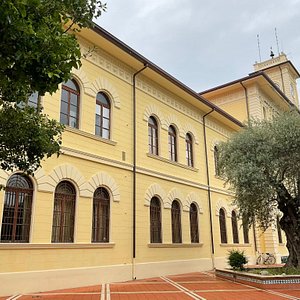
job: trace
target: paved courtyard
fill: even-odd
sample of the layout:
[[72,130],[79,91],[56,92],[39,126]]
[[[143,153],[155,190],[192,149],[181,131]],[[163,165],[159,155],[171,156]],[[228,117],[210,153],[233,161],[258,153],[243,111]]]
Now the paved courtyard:
[[183,300],[187,299],[218,300],[267,300],[272,299],[276,300],[291,299],[300,299],[300,289],[292,289],[282,286],[275,287],[271,290],[262,290],[244,284],[236,283],[222,279],[216,278],[214,274],[209,272],[199,272],[187,274],[175,275],[120,283],[102,284],[94,286],[54,291],[42,293],[21,295],[14,295],[10,297],[0,297],[0,300],[20,300],[39,299],[72,300],[165,300]]

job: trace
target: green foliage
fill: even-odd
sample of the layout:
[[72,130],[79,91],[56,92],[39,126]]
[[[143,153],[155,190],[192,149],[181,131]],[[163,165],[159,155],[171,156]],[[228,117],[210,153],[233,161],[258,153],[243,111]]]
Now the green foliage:
[[[268,271],[270,275],[283,275],[281,274],[290,275],[300,275],[300,268],[288,267],[279,267],[277,268],[268,268],[267,271]],[[261,268],[259,269],[248,269],[249,273],[260,274],[262,270]]]
[[70,78],[72,68],[78,69],[81,65],[81,54],[79,45],[74,33],[85,27],[89,27],[93,25],[92,19],[98,17],[107,7],[98,0],[1,0],[0,19],[0,141],[1,145],[0,152],[0,159],[1,167],[6,170],[18,169],[22,171],[31,173],[40,166],[40,161],[44,156],[48,157],[59,152],[63,127],[53,120],[49,120],[46,115],[42,115],[42,107],[37,112],[23,105],[16,105],[12,103],[26,103],[28,98],[32,93],[37,92],[41,96],[48,92],[51,94],[57,90],[60,83],[66,81]]
[[244,251],[241,251],[232,249],[232,250],[229,251],[228,258],[228,263],[233,269],[234,270],[244,270],[244,265],[249,262],[248,261],[247,257],[245,256]]
[[23,108],[8,106],[4,106],[0,111],[0,163],[2,169],[12,171],[16,169],[21,170],[26,170],[27,173],[31,173],[37,169],[40,165],[41,160],[45,157],[49,157],[54,154],[60,155],[61,135],[64,126],[53,120],[49,120],[46,115],[44,115],[32,108],[27,106]]
[[258,221],[263,228],[267,228],[273,222],[276,215],[273,211],[278,208],[284,213],[284,206],[291,201],[299,208],[300,168],[300,116],[298,112],[289,112],[275,118],[270,121],[252,122],[252,124],[233,136],[229,141],[221,144],[220,149],[219,165],[222,175],[235,191],[235,202],[244,218],[248,220],[250,225],[254,220]]
[[42,97],[46,92],[54,93],[57,90],[58,84],[69,79],[71,68],[80,68],[80,61],[81,55],[78,43],[71,29],[72,29],[75,22],[78,29],[92,25],[92,18],[100,15],[105,8],[104,4],[97,0],[1,0],[0,14],[0,93],[2,101],[17,102],[25,102],[28,96],[37,90]]

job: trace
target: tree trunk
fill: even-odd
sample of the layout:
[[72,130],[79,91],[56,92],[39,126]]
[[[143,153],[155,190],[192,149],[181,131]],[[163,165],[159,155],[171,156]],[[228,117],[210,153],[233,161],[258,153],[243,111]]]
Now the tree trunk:
[[292,204],[291,206],[285,207],[283,216],[280,220],[280,224],[281,228],[285,233],[287,239],[287,243],[286,245],[288,249],[289,253],[289,256],[286,265],[288,267],[295,267],[300,268],[300,232],[299,227],[300,221],[298,215],[297,209]]

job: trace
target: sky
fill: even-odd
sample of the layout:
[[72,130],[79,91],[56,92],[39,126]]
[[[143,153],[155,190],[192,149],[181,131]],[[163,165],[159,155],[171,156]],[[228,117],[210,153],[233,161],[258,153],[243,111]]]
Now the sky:
[[[183,83],[198,92],[223,84],[247,75],[253,71],[253,64],[260,61],[257,38],[258,33],[262,61],[270,58],[270,47],[272,47],[274,54],[278,55],[278,50],[285,52],[296,68],[300,71],[300,0],[204,0],[104,0],[107,4],[107,11],[100,16],[96,23]],[[275,27],[277,32],[278,44],[275,35]],[[298,92],[300,83],[298,79]]]

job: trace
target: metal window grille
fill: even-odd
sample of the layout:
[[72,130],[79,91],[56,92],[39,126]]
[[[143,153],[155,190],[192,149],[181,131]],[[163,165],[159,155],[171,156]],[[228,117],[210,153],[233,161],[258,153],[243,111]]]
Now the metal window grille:
[[103,138],[109,139],[110,137],[110,122],[111,122],[110,118],[111,112],[111,108],[110,101],[107,95],[101,92],[100,91],[97,95],[96,99],[96,103],[95,124],[95,134],[100,136]]
[[148,139],[149,153],[153,154],[158,155],[158,128],[156,120],[152,117],[150,117],[148,123]]
[[176,140],[176,132],[173,126],[170,126],[168,131],[169,149],[169,154],[170,160],[175,161],[177,161],[177,157]]
[[277,226],[278,240],[279,243],[282,243],[283,242],[282,237],[281,227],[279,222],[279,218],[277,215],[277,223],[276,221],[277,225],[276,223]]
[[172,229],[172,243],[182,243],[181,221],[181,212],[179,203],[175,200],[172,203],[171,211]]
[[53,215],[52,236],[52,243],[72,243],[74,240],[74,234],[75,212],[75,208],[76,194],[75,189],[72,184],[67,181],[62,181],[56,188],[55,192],[54,207]]
[[161,207],[160,202],[158,198],[155,197],[151,199],[150,208],[150,242],[153,243],[161,243],[162,241],[161,228]]
[[235,211],[232,211],[231,219],[232,227],[233,243],[239,243],[238,229],[237,218]]
[[189,133],[188,135],[187,133],[186,138],[186,158],[188,166],[193,167],[193,150],[192,145],[193,147],[192,139]]
[[198,211],[196,206],[193,202],[190,207],[190,227],[191,243],[199,243],[199,236],[198,219]]
[[75,128],[79,128],[79,103],[80,91],[78,86],[74,80],[68,80],[67,82],[63,83],[62,88],[61,100],[60,121],[61,123],[69,126]]
[[19,174],[14,174],[9,180],[6,187],[1,230],[1,242],[24,243],[28,243],[29,239],[31,220],[32,205],[33,189],[32,184],[28,178]]
[[109,242],[109,234],[110,212],[110,199],[108,191],[104,188],[99,187],[94,193],[93,202],[93,211],[92,234],[92,242],[96,242],[107,243]]
[[226,226],[225,211],[222,209],[220,209],[219,214],[219,221],[220,229],[221,243],[227,243],[227,233]]

